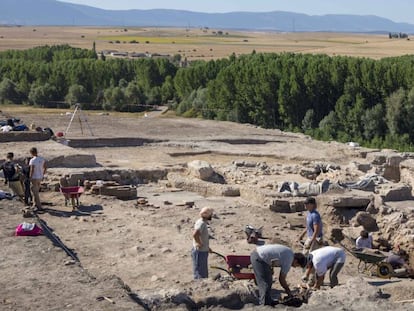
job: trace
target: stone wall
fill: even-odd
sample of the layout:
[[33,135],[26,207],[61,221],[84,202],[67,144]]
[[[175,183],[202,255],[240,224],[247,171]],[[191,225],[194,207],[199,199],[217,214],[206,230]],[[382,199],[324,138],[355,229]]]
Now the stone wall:
[[145,144],[152,143],[163,142],[159,140],[140,138],[123,137],[115,138],[101,138],[98,137],[94,138],[70,138],[66,141],[70,147],[77,148],[85,148],[108,147],[122,147],[141,146]]
[[1,133],[0,134],[0,143],[6,142],[10,142],[31,141],[45,141],[51,138],[49,134],[45,132],[25,131],[15,131],[17,132],[11,131],[13,132]]

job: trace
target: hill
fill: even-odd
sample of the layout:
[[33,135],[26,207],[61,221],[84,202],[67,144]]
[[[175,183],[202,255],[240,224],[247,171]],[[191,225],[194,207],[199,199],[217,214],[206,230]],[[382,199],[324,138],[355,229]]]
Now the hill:
[[355,15],[330,15],[316,16],[280,11],[255,13],[251,12],[205,13],[177,10],[158,9],[154,10],[105,10],[89,6],[72,4],[54,0],[1,0],[0,5],[0,25],[41,25],[48,26],[52,25],[71,26],[146,26],[169,27],[203,27],[233,29],[270,30],[287,32],[298,31],[359,32],[399,32],[414,33],[414,25],[405,23],[397,23],[385,18],[372,15],[365,16]]

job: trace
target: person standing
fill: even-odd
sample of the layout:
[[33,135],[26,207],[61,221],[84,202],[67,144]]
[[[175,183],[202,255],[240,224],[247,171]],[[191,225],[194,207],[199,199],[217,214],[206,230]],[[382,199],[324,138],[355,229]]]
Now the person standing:
[[5,161],[0,168],[0,170],[3,170],[4,178],[5,178],[5,182],[9,187],[14,195],[19,197],[22,201],[24,196],[23,189],[20,179],[20,166],[15,163],[14,160],[14,153],[12,152],[8,152],[6,156],[6,160]]
[[32,157],[29,162],[31,187],[35,205],[33,206],[40,211],[42,208],[39,192],[40,192],[41,183],[43,179],[46,172],[46,160],[42,157],[38,156],[38,152],[36,147],[33,147],[29,150]]
[[259,304],[264,305],[275,305],[277,301],[273,301],[271,297],[271,292],[273,277],[273,267],[280,267],[279,282],[289,296],[291,296],[291,291],[287,283],[286,278],[291,266],[294,267],[300,267],[304,268],[306,265],[306,257],[301,253],[294,253],[289,247],[278,244],[270,244],[268,245],[258,246],[251,254],[250,258],[259,290]]
[[208,222],[212,219],[213,213],[213,209],[209,207],[204,207],[200,212],[200,218],[196,222],[194,226],[194,230],[192,235],[193,239],[192,257],[193,269],[193,273],[194,279],[208,278],[208,254],[212,251],[209,246],[209,241]]
[[23,183],[24,189],[24,201],[27,206],[30,206],[33,202],[33,200],[30,187],[31,182],[30,179],[30,167],[29,165],[31,157],[26,157],[25,162],[22,168]]
[[303,252],[305,255],[314,250],[319,248],[323,246],[323,226],[320,214],[316,209],[317,207],[315,198],[311,197],[307,197],[304,203],[306,211],[307,209],[306,220],[306,227],[298,239],[301,241],[306,234],[307,237],[304,243],[304,247]]
[[331,246],[327,246],[310,252],[308,260],[308,265],[305,277],[308,278],[313,271],[316,275],[316,282],[313,289],[318,289],[322,286],[326,272],[330,270],[329,276],[330,278],[330,283],[331,289],[339,284],[337,276],[340,271],[344,265],[346,258],[345,251],[341,248]]

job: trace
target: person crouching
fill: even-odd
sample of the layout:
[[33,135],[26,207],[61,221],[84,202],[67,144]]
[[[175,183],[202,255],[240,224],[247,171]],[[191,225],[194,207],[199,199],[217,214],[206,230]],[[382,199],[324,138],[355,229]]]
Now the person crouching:
[[340,271],[344,265],[346,258],[345,251],[341,248],[331,246],[327,246],[313,251],[308,255],[308,261],[306,274],[304,280],[305,282],[313,271],[316,275],[316,282],[313,288],[318,290],[323,284],[324,278],[327,271],[330,270],[329,275],[330,279],[330,283],[331,289],[339,284],[337,276]]
[[280,267],[279,280],[280,284],[288,295],[291,296],[291,291],[287,283],[286,278],[291,266],[294,267],[300,267],[304,268],[306,265],[306,257],[301,253],[294,253],[290,247],[278,244],[270,244],[268,245],[258,246],[251,254],[251,261],[259,291],[259,304],[264,305],[275,305],[276,301],[272,300],[271,292],[273,277],[273,267]]

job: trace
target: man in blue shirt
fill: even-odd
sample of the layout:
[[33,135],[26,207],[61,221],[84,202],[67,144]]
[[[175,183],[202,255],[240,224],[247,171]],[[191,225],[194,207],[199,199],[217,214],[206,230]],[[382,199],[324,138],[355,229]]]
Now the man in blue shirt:
[[307,211],[306,218],[306,229],[302,233],[299,238],[301,241],[306,234],[306,238],[307,237],[304,243],[304,248],[303,252],[305,255],[312,251],[317,249],[323,246],[323,226],[320,214],[318,212],[316,209],[317,207],[315,198],[309,197],[305,200],[304,204]]

